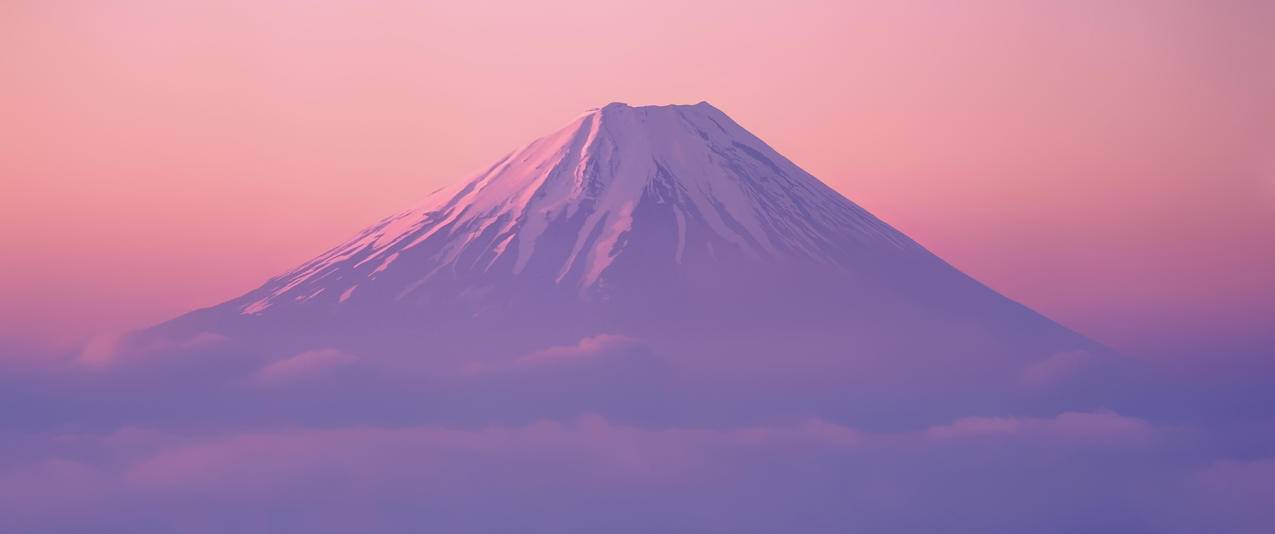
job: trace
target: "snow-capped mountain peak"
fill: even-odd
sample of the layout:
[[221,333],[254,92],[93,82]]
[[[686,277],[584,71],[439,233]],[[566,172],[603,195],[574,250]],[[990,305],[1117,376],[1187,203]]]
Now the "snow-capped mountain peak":
[[[364,287],[394,278],[393,300],[407,299],[440,276],[481,286],[510,275],[587,291],[607,284],[608,272],[624,254],[659,255],[670,264],[730,258],[745,261],[809,261],[838,266],[852,261],[858,248],[920,249],[914,243],[793,164],[711,105],[701,104],[633,107],[618,102],[586,112],[562,128],[516,150],[470,178],[432,193],[420,205],[383,220],[336,248],[267,284],[242,306],[243,313],[259,313],[281,302],[302,302],[326,296],[340,303],[357,296]],[[657,243],[636,234],[639,228],[661,233]]]

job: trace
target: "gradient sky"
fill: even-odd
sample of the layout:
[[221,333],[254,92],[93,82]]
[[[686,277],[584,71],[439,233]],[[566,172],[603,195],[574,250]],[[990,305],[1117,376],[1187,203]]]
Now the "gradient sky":
[[137,327],[238,295],[416,200],[591,108],[615,101],[642,104],[711,102],[800,165],[978,279],[1068,325],[1130,353],[1165,357],[1260,350],[1275,328],[1275,45],[1275,4],[1268,2],[1069,2],[898,2],[887,6],[840,2],[710,2],[650,1],[639,6],[594,0],[493,4],[488,2],[240,1],[18,1],[0,5],[0,243],[7,261],[0,282],[0,339],[21,343],[63,344],[105,331]]

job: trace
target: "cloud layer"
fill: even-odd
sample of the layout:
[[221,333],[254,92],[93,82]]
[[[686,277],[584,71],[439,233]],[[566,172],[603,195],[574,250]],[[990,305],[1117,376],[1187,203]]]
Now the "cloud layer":
[[[1169,382],[1161,391],[1138,382],[1120,382],[1112,407],[1082,406],[1089,390],[1074,385],[1101,357],[1090,354],[1053,355],[1029,364],[1018,378],[982,377],[945,393],[928,379],[873,391],[853,377],[838,380],[819,367],[770,372],[756,361],[719,378],[690,369],[648,340],[603,333],[513,354],[477,354],[448,368],[423,368],[330,346],[262,355],[244,353],[233,341],[196,333],[193,340],[167,340],[113,353],[115,357],[16,373],[0,381],[4,406],[23,406],[0,431],[0,530],[19,532],[307,532],[498,531],[715,532],[1147,532],[1267,532],[1275,519],[1268,511],[1275,454],[1275,421],[1227,407],[1256,398],[1229,384],[1232,398],[1213,398],[1193,417],[1172,403],[1193,404],[1189,391]],[[968,402],[975,390],[996,402]],[[716,362],[749,354],[712,354]]]

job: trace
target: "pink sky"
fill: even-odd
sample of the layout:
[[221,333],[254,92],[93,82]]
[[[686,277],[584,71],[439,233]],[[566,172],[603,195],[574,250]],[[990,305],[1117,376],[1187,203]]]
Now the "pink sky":
[[1275,140],[1275,5],[1268,2],[1099,2],[981,2],[973,9],[949,1],[861,6],[846,2],[799,2],[779,10],[769,2],[645,2],[640,6],[596,1],[490,2],[234,1],[18,2],[0,7],[0,114],[0,248],[6,251],[0,286],[0,340],[61,344],[106,330],[137,327],[232,297],[337,243],[359,229],[594,107],[615,101],[643,104],[711,102],[815,175],[981,281],[1088,335],[1135,353],[1169,349],[1186,342],[1254,339],[1275,320]]

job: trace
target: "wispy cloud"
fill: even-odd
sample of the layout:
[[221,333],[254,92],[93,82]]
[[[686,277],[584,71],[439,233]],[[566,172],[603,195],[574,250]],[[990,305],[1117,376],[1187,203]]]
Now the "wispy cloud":
[[335,349],[327,348],[302,352],[274,362],[258,370],[250,379],[251,383],[264,387],[279,387],[320,378],[359,361],[357,356]]

